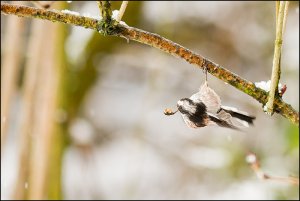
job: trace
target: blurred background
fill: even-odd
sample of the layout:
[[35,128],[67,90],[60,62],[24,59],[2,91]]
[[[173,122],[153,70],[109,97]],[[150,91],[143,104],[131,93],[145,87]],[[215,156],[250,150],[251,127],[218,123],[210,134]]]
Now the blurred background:
[[[246,154],[251,151],[257,154],[263,170],[270,175],[299,177],[299,128],[277,113],[271,117],[265,114],[257,101],[214,77],[208,75],[208,83],[220,96],[224,105],[234,106],[256,116],[255,124],[244,132],[214,127],[191,129],[186,126],[180,115],[166,116],[162,113],[165,108],[175,108],[177,100],[197,92],[205,77],[202,71],[177,58],[145,45],[112,36],[103,36],[92,30],[58,23],[1,14],[1,199],[279,199],[299,199],[299,187],[286,183],[258,179],[245,160]],[[270,80],[275,36],[275,2],[175,2],[130,1],[123,19],[129,25],[158,34],[200,54],[252,82]],[[290,2],[288,17],[283,42],[281,83],[288,85],[283,99],[299,112],[299,2]],[[99,17],[99,12],[96,2],[76,2],[54,2],[50,9],[68,9],[86,16]],[[119,9],[121,2],[112,2],[112,10]],[[24,2],[14,2],[21,5],[40,6]]]

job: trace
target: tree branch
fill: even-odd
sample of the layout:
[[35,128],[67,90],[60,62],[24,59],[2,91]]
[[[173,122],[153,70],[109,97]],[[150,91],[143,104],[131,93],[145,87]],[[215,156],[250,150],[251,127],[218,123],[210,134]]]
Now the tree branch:
[[285,177],[275,176],[267,174],[261,169],[259,161],[254,153],[248,153],[246,157],[246,161],[248,162],[251,167],[251,168],[255,173],[258,179],[265,180],[274,180],[283,182],[288,183],[294,185],[298,185],[299,187],[299,178],[295,177]]
[[[28,17],[49,20],[55,22],[62,22],[87,28],[96,30],[103,33],[103,28],[108,29],[104,32],[110,35],[122,37],[132,40],[154,47],[174,56],[185,60],[191,64],[203,69],[206,68],[209,73],[252,97],[264,105],[266,104],[268,96],[267,92],[257,87],[251,82],[246,80],[202,56],[195,53],[180,45],[160,36],[157,34],[147,32],[142,30],[117,23],[110,23],[109,26],[103,26],[103,20],[101,21],[91,18],[80,16],[64,13],[57,11],[52,11],[18,5],[13,5],[5,3],[1,3],[1,12],[4,14],[11,14],[23,17]],[[274,111],[280,114],[291,121],[291,122],[299,126],[299,116],[298,112],[294,110],[292,106],[284,102],[281,98],[276,96],[274,100]]]

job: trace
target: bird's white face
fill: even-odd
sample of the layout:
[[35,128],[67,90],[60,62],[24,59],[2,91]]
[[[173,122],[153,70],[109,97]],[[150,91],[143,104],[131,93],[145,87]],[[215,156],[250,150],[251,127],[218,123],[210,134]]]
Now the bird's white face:
[[177,103],[178,106],[182,106],[186,103],[184,102],[189,102],[186,100],[179,100]]
[[182,116],[184,121],[188,127],[193,128],[197,128],[196,124],[192,121],[190,120],[189,116],[195,113],[196,112],[196,108],[195,104],[193,104],[192,100],[184,98],[184,99],[179,100],[177,103],[178,110],[179,110]]
[[179,100],[177,103],[177,107],[182,109],[183,110],[184,110],[191,114],[196,112],[196,106],[193,104],[192,104],[191,100],[183,99]]

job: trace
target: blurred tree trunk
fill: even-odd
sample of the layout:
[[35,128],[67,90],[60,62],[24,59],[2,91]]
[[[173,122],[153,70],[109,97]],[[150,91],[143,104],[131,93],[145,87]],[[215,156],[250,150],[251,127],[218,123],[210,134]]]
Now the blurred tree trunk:
[[[14,194],[14,199],[62,199],[62,183],[61,172],[63,151],[68,141],[68,128],[69,124],[78,114],[80,110],[80,106],[86,94],[96,80],[98,75],[97,70],[98,66],[93,61],[99,57],[99,53],[110,53],[124,40],[113,38],[108,39],[95,32],[87,44],[82,56],[86,58],[86,62],[79,67],[72,66],[67,62],[64,46],[68,27],[62,24],[36,20],[32,21],[32,31],[28,48],[28,56],[25,67],[21,130],[20,145],[20,166]],[[138,24],[141,3],[137,2],[132,2],[128,9],[128,13],[134,11],[136,17],[129,16],[125,17],[130,24]],[[55,9],[63,9],[68,5],[65,3],[54,3]]]
[[[57,73],[58,79],[57,94],[55,114],[55,126],[53,131],[54,133],[52,140],[53,144],[49,158],[51,162],[49,166],[50,169],[48,182],[49,184],[47,191],[48,199],[63,199],[62,186],[62,163],[64,150],[67,144],[68,139],[67,130],[68,128],[64,125],[68,117],[67,111],[63,110],[62,105],[66,91],[63,84],[65,79],[67,75],[65,69],[70,68],[67,62],[67,58],[65,50],[65,42],[68,34],[67,29],[70,28],[62,24],[57,24],[56,31],[55,41],[53,41],[55,48],[53,58],[56,62],[56,65],[54,67]],[[65,9],[69,5],[65,2],[57,5],[58,9]],[[70,100],[76,102],[76,98],[75,100]]]
[[55,111],[56,111],[58,83],[57,61],[55,57],[57,33],[59,25],[47,22],[43,22],[44,29],[48,31],[43,35],[43,47],[41,55],[41,59],[39,76],[37,82],[37,91],[35,105],[36,109],[34,113],[33,136],[32,141],[32,154],[29,175],[29,192],[28,199],[46,199],[47,197],[46,193],[48,187],[49,171],[53,171],[49,167],[52,161],[49,160],[51,151],[57,146],[53,140],[55,133],[53,129],[54,127]]
[[27,55],[27,59],[25,65],[24,79],[22,99],[22,109],[21,116],[22,114],[20,136],[18,139],[19,140],[20,154],[18,174],[14,195],[14,199],[26,199],[26,187],[24,187],[28,185],[28,176],[29,166],[31,147],[32,135],[34,124],[34,114],[39,109],[34,106],[38,103],[35,101],[37,86],[37,78],[41,69],[40,67],[42,62],[41,59],[41,53],[43,49],[43,38],[46,33],[47,28],[44,22],[36,20],[34,20],[31,25],[31,32],[29,37],[29,41]]
[[[13,101],[13,96],[14,96],[18,80],[18,76],[21,63],[22,53],[24,38],[23,34],[24,30],[24,24],[25,20],[23,18],[19,18],[15,16],[8,16],[6,23],[6,30],[4,42],[3,47],[1,44],[1,49],[4,48],[3,55],[1,65],[1,152],[2,154],[2,149],[6,140],[7,133],[7,129],[9,125],[11,104]],[[14,2],[14,4],[20,4],[20,2]]]
[[[35,21],[33,29],[37,32],[38,36],[34,35],[32,37],[34,41],[40,45],[31,53],[33,57],[28,58],[28,65],[26,65],[26,73],[24,91],[25,102],[24,107],[25,112],[24,114],[22,134],[22,155],[20,159],[21,165],[19,174],[21,179],[18,183],[14,198],[25,199],[61,199],[61,158],[65,139],[56,127],[57,114],[59,101],[59,80],[63,78],[60,74],[60,70],[64,62],[64,30],[67,28],[61,24],[54,24],[50,22]],[[27,183],[28,191],[28,196],[25,195],[24,190],[18,191],[23,188],[25,183]],[[27,175],[27,170],[30,173]]]

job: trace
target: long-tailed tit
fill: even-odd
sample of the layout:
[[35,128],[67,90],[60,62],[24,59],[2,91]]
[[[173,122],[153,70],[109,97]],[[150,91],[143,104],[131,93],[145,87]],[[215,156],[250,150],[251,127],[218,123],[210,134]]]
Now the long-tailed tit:
[[236,119],[244,126],[248,127],[248,124],[252,124],[255,117],[250,115],[245,112],[240,111],[235,108],[221,105],[221,101],[219,96],[215,92],[215,91],[208,87],[207,80],[205,80],[205,83],[200,87],[199,92],[195,93],[189,98],[182,98],[177,102],[177,106],[178,110],[174,112],[168,108],[163,112],[167,115],[172,115],[179,111],[181,114],[185,123],[190,127],[193,128],[203,127],[211,125],[217,125],[223,127],[240,130],[238,129],[241,128],[237,126],[232,123],[232,120]]

